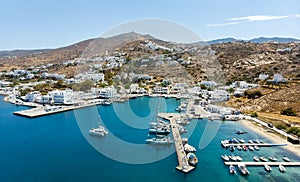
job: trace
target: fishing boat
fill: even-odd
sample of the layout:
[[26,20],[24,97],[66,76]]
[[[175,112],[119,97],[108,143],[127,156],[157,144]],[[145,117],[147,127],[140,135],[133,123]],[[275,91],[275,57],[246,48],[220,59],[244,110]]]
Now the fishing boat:
[[258,158],[263,162],[267,162],[267,159],[265,157],[262,156]]
[[238,166],[239,170],[242,175],[249,175],[250,173],[246,167],[246,165],[244,164],[238,164]]
[[231,159],[225,154],[220,156],[222,157],[221,158],[225,161],[229,161]]
[[275,157],[269,157],[269,160],[273,162],[276,162],[277,160],[277,158]]
[[265,164],[264,163],[264,167],[267,172],[271,172],[272,170],[272,169],[269,165]]
[[282,159],[286,162],[290,162],[290,160],[287,156],[283,156]]
[[279,171],[281,172],[285,172],[286,171],[285,167],[281,164],[279,166]]
[[231,166],[230,164],[229,169],[230,174],[236,174],[236,170],[234,166],[232,164]]
[[255,145],[254,148],[257,152],[259,149],[259,147]]
[[255,162],[259,162],[259,158],[256,156],[254,156],[253,159]]
[[241,151],[242,149],[242,147],[238,145],[237,148],[237,150]]
[[194,153],[188,153],[187,155],[188,161],[191,165],[195,166],[198,162],[198,159]]

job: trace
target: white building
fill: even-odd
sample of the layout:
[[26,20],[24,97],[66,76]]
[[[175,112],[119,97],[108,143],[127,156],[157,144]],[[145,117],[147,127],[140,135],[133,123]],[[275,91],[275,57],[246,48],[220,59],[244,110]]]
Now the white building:
[[262,81],[268,79],[269,77],[269,75],[267,74],[263,74],[263,73],[259,75],[258,79]]
[[51,104],[55,101],[53,101],[53,97],[52,97],[49,95],[42,95],[39,102],[41,104]]
[[53,98],[53,103],[56,104],[73,104],[74,102],[72,98],[72,94],[73,94],[72,90],[54,90],[56,91],[51,91],[48,95]]
[[273,82],[278,83],[283,83],[287,81],[284,77],[280,74],[275,73],[274,75]]
[[33,91],[35,92],[30,92],[26,94],[25,99],[25,101],[30,102],[38,102],[40,100],[41,96],[40,92],[38,91]]
[[100,89],[99,97],[101,98],[110,99],[116,97],[117,91],[113,86],[112,87],[108,87],[106,88]]

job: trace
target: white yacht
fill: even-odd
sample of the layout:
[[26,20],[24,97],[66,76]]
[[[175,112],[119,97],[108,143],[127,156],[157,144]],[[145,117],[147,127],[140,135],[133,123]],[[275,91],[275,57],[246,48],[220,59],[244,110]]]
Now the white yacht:
[[146,142],[148,144],[170,144],[174,142],[168,137],[169,138],[163,137],[165,138],[155,138],[147,139]]
[[184,151],[189,153],[190,152],[196,152],[196,148],[192,146],[187,143],[187,144],[184,145]]
[[96,128],[91,128],[93,129],[89,130],[89,133],[90,135],[103,136],[107,135],[108,133],[103,126],[100,126]]

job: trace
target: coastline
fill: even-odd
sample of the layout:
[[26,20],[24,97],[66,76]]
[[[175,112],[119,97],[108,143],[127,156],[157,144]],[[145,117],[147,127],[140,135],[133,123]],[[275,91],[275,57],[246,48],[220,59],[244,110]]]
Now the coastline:
[[248,120],[242,119],[244,120],[240,120],[240,123],[245,127],[250,130],[251,130],[258,134],[275,143],[285,143],[288,145],[281,148],[283,148],[293,153],[299,157],[300,157],[300,145],[294,145],[289,142],[288,142],[286,138],[275,133],[268,132],[262,127],[257,125],[256,122]]

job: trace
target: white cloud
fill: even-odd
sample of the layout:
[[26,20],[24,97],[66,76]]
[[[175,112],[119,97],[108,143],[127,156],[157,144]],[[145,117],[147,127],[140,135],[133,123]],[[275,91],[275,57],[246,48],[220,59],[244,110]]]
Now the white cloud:
[[292,15],[277,16],[267,15],[256,15],[248,16],[233,18],[229,18],[226,23],[216,24],[207,24],[207,26],[212,27],[220,27],[222,26],[233,25],[247,22],[264,21],[268,21],[281,19],[296,18],[300,18],[300,14],[296,14]]
[[207,26],[212,27],[218,27],[232,25],[238,24],[238,22],[227,22],[229,23],[215,24],[207,24]]
[[300,18],[300,14],[295,14],[294,17],[299,18]]
[[292,17],[291,15],[287,16],[278,16],[262,15],[254,15],[252,16],[248,16],[235,18],[231,18],[228,20],[233,21],[244,21],[242,20],[247,21],[268,21],[272,20],[283,19]]

